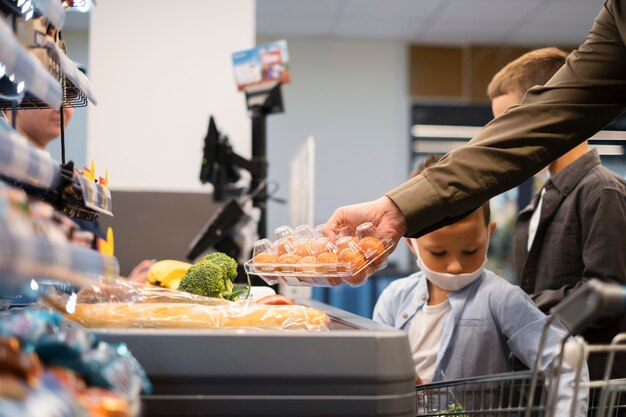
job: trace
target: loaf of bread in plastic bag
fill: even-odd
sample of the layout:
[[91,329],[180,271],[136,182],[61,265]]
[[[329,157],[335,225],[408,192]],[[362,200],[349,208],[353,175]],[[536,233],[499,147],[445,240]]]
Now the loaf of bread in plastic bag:
[[243,301],[215,306],[185,303],[144,303],[110,302],[89,304],[79,302],[72,313],[66,313],[66,317],[87,327],[96,328],[181,328],[204,329],[249,328],[320,331],[328,328],[330,320],[326,313],[315,308],[299,305],[266,305]]

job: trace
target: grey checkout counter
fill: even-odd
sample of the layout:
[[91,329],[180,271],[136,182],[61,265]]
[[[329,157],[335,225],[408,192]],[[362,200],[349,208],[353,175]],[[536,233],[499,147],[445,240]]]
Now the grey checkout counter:
[[125,342],[146,370],[154,386],[153,393],[143,399],[143,417],[228,416],[317,416],[322,417],[345,416],[386,416],[415,417],[414,369],[406,334],[361,317],[320,303],[305,303],[325,311],[332,319],[329,332],[296,332],[237,330],[210,331],[137,329],[121,330],[94,330],[106,342]]

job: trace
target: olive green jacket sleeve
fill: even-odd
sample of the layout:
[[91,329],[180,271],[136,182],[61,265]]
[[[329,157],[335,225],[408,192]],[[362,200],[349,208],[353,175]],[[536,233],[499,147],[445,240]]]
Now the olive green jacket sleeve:
[[447,154],[440,163],[387,193],[405,215],[409,236],[418,236],[453,222],[488,199],[517,185],[604,127],[626,108],[626,0],[607,0],[597,17],[585,42],[569,56],[565,64],[545,86],[533,88],[527,92],[521,105],[513,108],[487,125],[466,145]]

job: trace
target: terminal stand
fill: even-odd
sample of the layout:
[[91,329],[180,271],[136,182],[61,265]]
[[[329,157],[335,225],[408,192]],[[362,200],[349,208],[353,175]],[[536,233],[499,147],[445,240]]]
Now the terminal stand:
[[284,111],[281,88],[281,82],[272,82],[252,86],[245,89],[246,101],[247,107],[250,112],[252,123],[252,161],[255,166],[259,168],[257,172],[252,174],[250,190],[257,190],[260,186],[264,188],[257,193],[253,200],[253,206],[258,207],[261,211],[258,227],[258,234],[259,238],[263,238],[267,237],[267,202],[268,198],[266,185],[268,168],[267,155],[266,133],[267,129],[266,124],[266,117],[271,114],[280,113]]
[[[266,215],[268,195],[267,190],[268,167],[266,145],[266,117],[270,114],[279,113],[284,111],[281,92],[281,83],[271,82],[248,87],[245,91],[247,107],[252,121],[252,157],[248,159],[236,153],[225,136],[221,136],[216,127],[213,118],[211,118],[205,144],[203,162],[200,177],[201,182],[214,184],[214,201],[225,201],[228,194],[232,196],[237,194],[226,188],[240,179],[238,168],[246,169],[252,175],[248,198],[252,198],[252,205],[259,209],[257,233],[259,239],[267,236],[267,219]],[[230,199],[221,210],[213,216],[204,228],[191,244],[187,258],[193,260],[210,247],[220,250],[235,258],[239,258],[240,253],[235,242],[230,239],[231,229],[235,228],[248,218],[242,208],[243,199]]]

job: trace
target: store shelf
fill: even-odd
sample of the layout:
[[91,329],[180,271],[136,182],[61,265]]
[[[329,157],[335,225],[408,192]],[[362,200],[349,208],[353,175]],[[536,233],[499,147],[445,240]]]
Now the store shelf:
[[[37,310],[42,307],[34,303],[53,287],[72,294],[67,304],[56,308],[69,311],[78,288],[96,288],[105,278],[119,278],[119,264],[116,258],[93,250],[95,236],[62,213],[73,213],[81,219],[95,219],[99,213],[111,214],[110,190],[73,170],[73,162],[61,165],[0,118],[0,311],[0,323],[0,333],[3,337],[1,364],[11,372],[2,374],[2,383],[11,388],[0,393],[0,415],[83,416],[105,411],[130,417],[140,415],[140,392],[149,393],[150,385],[142,369],[123,344],[111,345],[98,341],[87,331],[64,320],[62,314]],[[60,0],[0,0],[0,109],[19,109],[77,107],[96,102],[91,84],[64,52],[64,44],[58,32],[63,27],[65,12]],[[64,128],[61,120],[61,137]]]
[[53,26],[59,30],[63,28],[65,20],[65,11],[60,0],[32,0],[32,3],[36,10],[48,19]]
[[75,174],[70,170],[63,174],[60,166],[45,152],[31,145],[24,137],[7,125],[4,121],[0,120],[0,175],[42,189],[42,191],[48,190],[48,194],[45,199],[65,213],[74,217],[90,220],[95,220],[100,213],[112,216],[112,202],[110,190],[105,186],[90,181],[81,175]]
[[93,89],[92,85],[88,79],[56,44],[49,42],[48,45],[54,57],[58,60],[62,72],[71,86],[76,89],[88,99],[92,104],[97,105],[97,101]]
[[2,285],[14,286],[21,283],[30,284],[32,279],[38,280],[43,278],[56,280],[75,284],[80,286],[98,283],[102,277],[119,277],[119,265],[115,257],[103,255],[93,250],[70,244],[54,243],[42,237],[30,234],[23,235],[12,232],[5,222],[0,222],[0,272],[12,272],[7,278],[0,273],[3,278]]
[[[48,64],[43,66],[53,77],[57,78],[62,86],[63,92],[62,108],[70,108],[84,107],[90,102],[97,106],[97,100],[94,93],[92,84],[86,76],[80,71],[76,65],[57,44],[48,40],[40,42],[45,46],[41,46],[39,54],[42,58]],[[18,109],[30,109],[45,108],[49,107],[45,102],[26,91],[20,103],[17,106]],[[8,109],[14,104],[8,99],[3,100],[0,97],[0,107]]]
[[102,277],[119,277],[119,264],[115,257],[101,254],[93,250],[71,243],[62,224],[56,224],[45,216],[54,209],[45,203],[29,203],[19,200],[21,191],[4,186],[0,190],[0,277],[1,287],[14,288],[30,284],[31,280],[50,279],[67,282],[78,285],[85,285],[99,282]]
[[4,15],[21,19],[28,20],[35,16],[35,12],[39,15],[45,17],[56,29],[60,30],[63,28],[65,19],[65,10],[61,1],[57,0],[32,0],[28,1],[22,0],[0,0],[0,10]]
[[100,213],[112,216],[112,204],[111,193],[109,188],[88,180],[83,176],[77,176],[75,179],[80,185],[84,206],[92,210],[94,210]]
[[10,28],[3,19],[0,19],[0,52],[0,63],[6,67],[5,71],[7,76],[14,76],[14,82],[17,87],[15,100],[20,101],[23,99],[25,90],[30,92],[51,107],[57,109],[61,107],[63,97],[63,93],[60,82],[53,77],[35,57],[31,54],[18,42]]

